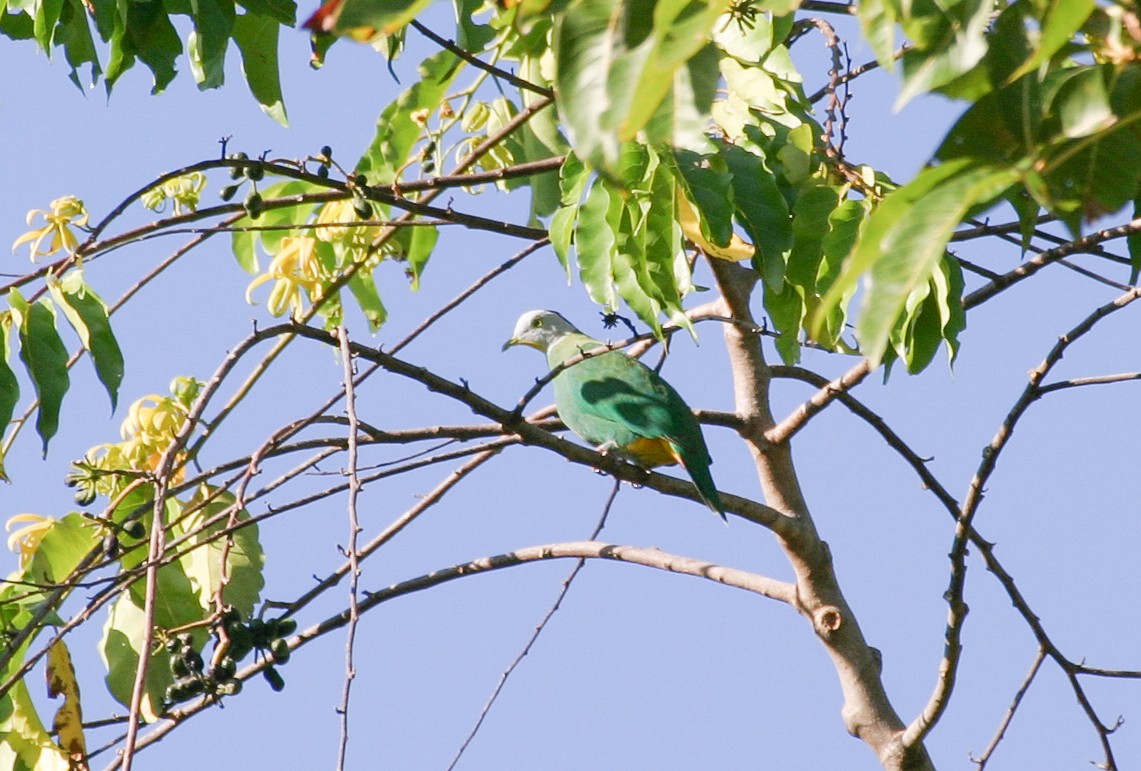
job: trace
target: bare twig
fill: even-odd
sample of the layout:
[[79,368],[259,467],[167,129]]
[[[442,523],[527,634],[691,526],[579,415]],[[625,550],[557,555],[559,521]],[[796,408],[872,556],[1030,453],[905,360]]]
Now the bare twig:
[[352,683],[355,677],[354,646],[359,615],[358,600],[358,586],[360,570],[357,542],[361,529],[357,512],[357,501],[361,486],[357,473],[358,453],[358,426],[354,386],[354,368],[347,329],[343,325],[337,328],[337,334],[342,362],[346,412],[349,424],[346,474],[348,478],[347,508],[349,527],[346,551],[348,560],[349,590],[349,619],[346,632],[345,651],[345,672],[340,706],[338,710],[340,718],[340,731],[337,766],[338,771],[345,769],[349,730],[349,708]]
[[[922,712],[909,725],[902,739],[906,747],[919,743],[935,724],[947,706],[954,684],[961,647],[961,634],[967,611],[963,596],[965,586],[967,545],[970,541],[974,517],[982,500],[985,486],[1022,415],[1041,396],[1040,386],[1047,374],[1061,359],[1069,346],[1091,330],[1099,321],[1130,304],[1141,297],[1141,288],[1134,288],[1110,302],[1098,307],[1066,334],[1059,339],[1039,366],[1032,370],[1026,387],[1004,419],[992,441],[983,451],[983,458],[970,484],[962,505],[950,551],[951,571],[949,586],[945,595],[949,608],[945,633],[946,647],[935,689]],[[1049,639],[1037,616],[1033,614],[1011,582],[1006,588],[1009,594],[1045,650],[1064,668],[1069,664]],[[1108,738],[1110,732],[1093,714],[1092,707],[1086,707],[1105,749],[1108,762],[1113,763]],[[1075,693],[1084,706],[1088,703],[1075,674],[1066,669]],[[1002,579],[1002,575],[991,566],[993,555],[989,547],[984,553],[993,572]]]
[[971,759],[977,766],[977,771],[984,771],[987,764],[1003,738],[1023,698],[1036,676],[1046,656],[1046,650],[1040,646],[1030,669],[1016,693],[1003,718],[995,734],[980,757]]
[[[561,605],[576,577],[586,563],[585,558],[579,558],[571,571],[563,581],[561,589],[553,603],[533,630],[526,644],[501,675],[491,695],[481,710],[475,723],[457,751],[446,771],[453,771],[467,748],[476,736],[510,676],[530,652],[533,646]],[[616,479],[614,486],[605,501],[601,517],[587,540],[594,541],[602,531],[614,501],[620,489],[621,481]]]
[[551,90],[518,77],[512,73],[485,62],[457,45],[453,41],[443,38],[414,18],[409,24],[430,40],[472,65],[489,73],[494,77],[508,82],[522,90],[528,90],[552,100],[554,95]]
[[818,392],[798,407],[783,420],[765,432],[766,439],[775,444],[781,444],[786,442],[808,423],[810,419],[827,407],[830,403],[862,382],[872,370],[867,359],[863,359],[846,373],[835,379],[820,386]]
[[1122,225],[1097,231],[1043,252],[1028,260],[994,280],[965,296],[963,300],[963,309],[969,309],[978,305],[996,295],[1008,287],[1033,275],[1041,269],[1070,255],[1085,252],[1106,241],[1127,236],[1141,231],[1141,217]]

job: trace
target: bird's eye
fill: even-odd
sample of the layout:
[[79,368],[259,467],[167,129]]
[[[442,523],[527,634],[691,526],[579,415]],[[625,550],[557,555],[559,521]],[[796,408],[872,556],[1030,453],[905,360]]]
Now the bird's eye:
[[543,322],[541,318],[535,318],[532,322],[532,326],[535,328],[540,328],[543,326]]

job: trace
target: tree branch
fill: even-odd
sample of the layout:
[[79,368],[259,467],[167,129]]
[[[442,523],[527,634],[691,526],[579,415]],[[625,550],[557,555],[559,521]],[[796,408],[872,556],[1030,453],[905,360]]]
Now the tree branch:
[[[367,595],[360,603],[359,610],[363,614],[390,600],[473,575],[553,559],[579,558],[612,560],[705,579],[747,591],[794,606],[797,602],[796,588],[791,584],[751,572],[672,554],[650,547],[625,546],[594,541],[583,541],[533,546],[456,565],[395,584]],[[217,704],[213,699],[204,699],[164,715],[165,721],[157,725],[135,744],[138,750],[157,742],[187,720]],[[290,649],[295,650],[348,623],[347,610],[306,629],[288,640]],[[247,680],[272,664],[272,659],[264,659],[240,670],[236,676],[239,680]],[[107,766],[107,771],[121,768],[117,759]]]

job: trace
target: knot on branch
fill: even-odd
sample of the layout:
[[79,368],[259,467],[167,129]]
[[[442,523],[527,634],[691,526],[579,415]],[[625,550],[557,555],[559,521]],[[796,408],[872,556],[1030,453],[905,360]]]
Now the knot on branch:
[[834,606],[828,605],[815,610],[812,615],[814,629],[819,636],[825,640],[829,640],[836,631],[839,630],[843,623],[843,619],[840,609]]

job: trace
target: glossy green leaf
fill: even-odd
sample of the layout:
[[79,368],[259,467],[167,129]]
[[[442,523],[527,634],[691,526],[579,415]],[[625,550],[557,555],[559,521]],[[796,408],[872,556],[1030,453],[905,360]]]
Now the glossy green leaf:
[[223,84],[225,55],[229,45],[235,19],[234,0],[190,0],[191,16],[195,26],[188,39],[187,52],[193,76],[200,89],[216,88]]
[[3,715],[0,724],[0,767],[14,771],[69,771],[69,763],[65,754],[55,743],[40,719],[28,691],[25,678],[16,681],[8,692],[1,696]]
[[557,20],[551,38],[556,61],[556,86],[560,96],[557,107],[564,122],[572,128],[575,150],[595,167],[607,169],[617,162],[620,142],[631,140],[648,123],[672,89],[678,69],[706,45],[714,23],[728,4],[725,0],[705,3],[692,0],[637,0],[619,5],[605,0],[575,0]]
[[34,5],[34,36],[42,51],[51,53],[54,43],[54,38],[58,22],[64,6],[64,0],[37,0]]
[[1007,82],[1011,82],[1035,70],[1048,61],[1056,54],[1077,34],[1096,7],[1095,0],[1050,0],[1047,5],[1037,41],[1037,45],[1030,57],[1007,78]]
[[[11,419],[20,394],[19,385],[14,372],[9,364],[10,343],[12,339],[12,316],[10,312],[0,312],[0,435],[4,434]],[[0,454],[0,480],[7,480],[3,467],[3,458]]]
[[293,0],[237,0],[237,5],[255,15],[270,18],[283,25],[291,27],[296,26],[296,19],[297,3]]
[[[200,605],[207,609],[221,589],[223,602],[238,609],[244,615],[252,614],[265,583],[262,571],[265,561],[257,525],[249,522],[249,513],[243,509],[233,512],[231,508],[235,501],[232,492],[200,487],[187,506],[187,515],[174,526],[175,533],[188,536],[193,547],[181,560],[191,584],[197,591]],[[230,543],[226,547],[226,539],[211,537],[232,524],[241,525],[229,535]]]
[[899,0],[862,0],[856,7],[858,16],[863,34],[879,64],[890,70],[894,68],[895,30],[896,21],[901,13]]
[[568,284],[571,278],[569,257],[581,199],[590,178],[590,172],[575,153],[571,152],[566,157],[559,174],[560,199],[561,207],[555,212],[548,230],[556,256],[567,273]]
[[58,282],[49,280],[48,287],[58,306],[79,337],[84,347],[90,354],[100,381],[108,393],[113,412],[117,404],[118,392],[124,373],[124,362],[122,353],[111,328],[105,303],[85,281],[81,270],[77,268],[70,271]]
[[854,284],[840,297],[838,302],[826,308],[821,308],[821,301],[841,274],[845,263],[857,240],[860,227],[871,205],[867,200],[844,199],[830,214],[828,220],[828,232],[821,241],[822,257],[817,272],[815,294],[806,299],[806,318],[819,320],[818,328],[813,335],[813,339],[830,349],[835,347],[845,329],[847,307],[856,288]]
[[478,52],[483,50],[486,45],[494,39],[497,33],[488,25],[475,22],[471,17],[484,6],[483,0],[452,0],[456,18],[456,44],[470,52]]
[[345,0],[340,8],[334,31],[341,34],[359,28],[372,28],[381,34],[388,35],[396,33],[429,5],[432,0]]
[[616,252],[616,237],[609,216],[613,210],[621,211],[621,198],[611,194],[602,178],[597,178],[591,186],[580,209],[575,232],[576,250],[580,279],[594,301],[608,310],[617,309],[617,297],[612,279],[612,265]]
[[[152,95],[161,93],[177,74],[176,62],[183,49],[180,38],[162,4],[158,2],[132,2],[126,4],[126,26],[121,39],[117,41],[121,47],[123,55],[131,59],[136,57],[150,69],[153,75]],[[112,75],[112,67],[108,66],[107,84],[111,86],[121,72]]]
[[387,318],[387,311],[381,299],[372,274],[359,271],[352,275],[348,282],[348,287],[369,325],[370,331],[375,332],[383,325]]
[[251,92],[263,111],[281,125],[288,126],[288,120],[282,95],[278,57],[278,40],[281,27],[279,21],[275,18],[247,13],[233,19],[233,38],[238,47],[241,58],[243,72]]
[[1043,85],[1043,101],[1050,113],[1057,116],[1060,126],[1057,132],[1062,138],[1073,139],[1088,136],[1110,127],[1115,121],[1105,77],[1112,71],[1107,67],[1075,67],[1053,74]]
[[[142,608],[133,601],[128,593],[122,593],[111,606],[104,628],[104,635],[99,647],[101,656],[107,669],[105,680],[109,692],[122,706],[129,707],[136,673],[138,669],[144,636],[146,618]],[[169,664],[170,655],[163,646],[150,653],[147,674],[140,711],[140,716],[147,722],[154,722],[163,711],[163,698],[165,689],[173,682]]]
[[698,213],[702,236],[717,246],[729,245],[733,230],[733,215],[735,202],[733,195],[733,178],[724,159],[719,156],[705,156],[686,150],[679,150],[674,153],[681,181],[689,198]]
[[738,146],[726,144],[720,151],[731,174],[735,213],[756,249],[754,266],[762,276],[766,287],[778,292],[782,290],[787,256],[793,242],[793,225],[787,203],[779,188],[775,176],[762,158]]
[[377,130],[372,143],[358,163],[356,171],[366,174],[371,184],[385,185],[394,182],[396,170],[404,165],[421,135],[422,128],[412,117],[417,110],[434,110],[438,108],[449,87],[459,70],[460,62],[449,51],[441,51],[425,59],[420,65],[418,71],[419,80],[382,111],[377,121]]
[[905,53],[903,59],[904,82],[894,108],[900,109],[914,97],[948,84],[964,75],[982,61],[988,49],[985,33],[991,17],[992,4],[986,0],[963,0],[947,10],[940,12],[931,27],[938,28],[929,32],[930,37]]
[[[56,43],[63,48],[66,60],[70,68],[69,78],[81,91],[88,85],[94,86],[102,72],[99,57],[82,0],[66,0],[55,36]],[[82,82],[78,72],[85,66],[89,67],[89,76],[86,83]]]
[[[925,169],[910,183],[887,196],[867,220],[851,257],[825,297],[821,308],[825,313],[846,293],[851,291],[860,277],[866,276],[868,285],[857,323],[861,352],[876,365],[881,361],[887,348],[889,337],[909,296],[918,288],[927,283],[942,257],[951,234],[971,209],[992,202],[1020,178],[1017,169],[980,164],[968,159],[961,159]],[[813,326],[820,329],[819,312]]]
[[51,303],[44,297],[30,305],[14,287],[8,294],[20,341],[20,356],[33,383],[39,403],[36,426],[43,443],[43,452],[46,457],[48,443],[58,430],[60,406],[70,384],[67,368],[68,354],[56,328],[55,310]]

